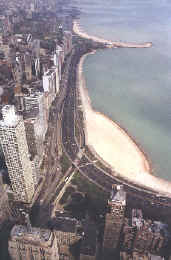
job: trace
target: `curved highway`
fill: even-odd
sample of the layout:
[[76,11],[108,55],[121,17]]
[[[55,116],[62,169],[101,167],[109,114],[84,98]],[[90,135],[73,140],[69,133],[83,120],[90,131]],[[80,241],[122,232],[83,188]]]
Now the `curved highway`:
[[[159,196],[157,193],[143,189],[142,187],[137,187],[111,175],[98,167],[85,155],[83,154],[81,158],[78,163],[78,153],[80,152],[80,148],[76,140],[75,135],[75,113],[77,113],[76,102],[76,94],[77,66],[79,62],[81,56],[87,51],[80,47],[76,48],[71,60],[68,73],[67,85],[66,94],[63,105],[62,122],[62,139],[63,147],[67,155],[72,162],[78,168],[79,172],[91,181],[95,183],[107,192],[110,192],[112,184],[123,184],[125,189],[127,193],[127,202],[130,207],[142,208],[145,214],[151,218],[158,216],[158,219],[162,219],[167,222],[171,224],[171,199],[163,196]],[[74,163],[77,159],[77,164]]]

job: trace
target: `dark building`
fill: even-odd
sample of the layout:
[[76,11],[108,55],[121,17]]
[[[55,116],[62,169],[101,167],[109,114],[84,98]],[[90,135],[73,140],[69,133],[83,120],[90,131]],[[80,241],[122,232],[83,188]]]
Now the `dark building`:
[[121,247],[123,249],[128,252],[131,252],[133,248],[133,242],[135,238],[136,231],[135,227],[130,226],[129,223],[129,219],[125,218],[123,230],[123,241]]
[[122,235],[123,239],[121,249],[122,247],[122,251],[124,251],[128,253],[128,254],[132,252],[136,252],[143,255],[144,254],[151,253],[155,255],[157,256],[155,257],[162,255],[163,250],[166,245],[167,245],[168,241],[168,227],[167,225],[157,221],[147,220],[146,221],[143,217],[142,211],[139,209],[133,209],[132,212],[132,218],[130,219],[125,218],[123,230]]
[[106,214],[105,228],[104,231],[104,240],[103,244],[104,252],[107,251],[114,251],[117,247],[119,242],[120,236],[121,231],[124,219],[125,210],[126,204],[126,193],[123,189],[123,186],[119,185],[115,186],[113,184],[110,198],[108,204],[110,212]]
[[56,216],[51,223],[52,229],[53,227],[55,237],[58,245],[59,259],[62,260],[73,260],[73,256],[78,256],[79,258],[80,252],[80,247],[78,246],[82,239],[82,231],[80,234],[81,223],[77,220],[66,213],[57,211]]
[[97,228],[94,222],[87,216],[86,217],[86,218],[84,222],[83,221],[83,226],[84,234],[81,245],[80,256],[80,260],[95,260],[96,258],[96,250],[97,242],[96,244],[97,236]]
[[137,230],[136,236],[134,242],[133,248],[138,252],[142,253],[147,252],[151,251],[150,250],[153,239],[153,233],[151,231],[151,226],[152,222],[149,220],[150,221],[145,221],[142,227],[139,227],[141,228]]
[[9,241],[9,248],[8,246],[10,256],[12,260],[30,260],[34,259],[39,260],[45,259],[50,260],[59,260],[58,248],[55,236],[54,235],[51,231],[37,228],[31,228],[29,229],[25,226],[19,225],[17,225],[13,227]]

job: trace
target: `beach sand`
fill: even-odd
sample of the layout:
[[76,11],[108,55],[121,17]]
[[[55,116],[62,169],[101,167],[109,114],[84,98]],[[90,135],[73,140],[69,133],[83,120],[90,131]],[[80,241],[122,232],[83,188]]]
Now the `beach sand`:
[[170,197],[171,197],[171,183],[162,179],[157,177],[150,174],[150,166],[148,161],[144,154],[131,137],[118,125],[110,119],[102,114],[92,109],[91,103],[85,83],[82,70],[84,60],[88,54],[85,54],[80,60],[79,67],[78,65],[77,82],[79,91],[82,102],[83,109],[85,121],[85,128],[86,144],[96,152],[99,156],[101,158],[108,163],[114,171],[114,176],[121,177],[130,182],[137,185]]
[[150,167],[148,161],[144,155],[134,142],[122,128],[114,122],[102,114],[92,109],[90,99],[87,92],[85,85],[85,81],[83,76],[82,69],[83,63],[86,56],[81,58],[78,70],[78,74],[80,87],[80,93],[83,105],[84,110],[86,133],[86,140],[87,144],[94,148],[94,149],[100,157],[110,165],[115,171],[123,173],[127,176],[135,172],[139,173],[146,172],[150,172]]
[[[165,180],[155,176],[151,174],[149,162],[145,155],[130,136],[120,126],[104,115],[92,109],[91,103],[86,86],[82,71],[84,60],[90,53],[83,55],[78,66],[77,75],[77,81],[79,93],[82,101],[84,115],[85,121],[85,128],[86,144],[104,161],[113,169],[114,176],[120,177],[134,184],[148,189],[165,196],[171,197],[171,182]],[[73,31],[80,36],[100,42],[111,42],[94,36],[90,36],[85,32],[81,30],[78,22],[74,21],[73,27]],[[96,52],[92,52],[93,55]]]
[[79,22],[76,20],[74,20],[73,23],[73,31],[81,37],[88,39],[89,39],[93,40],[97,42],[104,43],[112,44],[112,41],[103,39],[95,36],[91,36],[89,35],[81,29]]
[[105,40],[105,39],[90,35],[89,35],[85,32],[84,32],[80,26],[80,25],[77,20],[74,20],[73,23],[73,31],[78,35],[81,37],[88,39],[90,39],[96,42],[102,43],[106,44],[109,48],[115,48],[119,47],[130,48],[148,48],[152,46],[152,42],[136,43],[125,42],[117,41]]

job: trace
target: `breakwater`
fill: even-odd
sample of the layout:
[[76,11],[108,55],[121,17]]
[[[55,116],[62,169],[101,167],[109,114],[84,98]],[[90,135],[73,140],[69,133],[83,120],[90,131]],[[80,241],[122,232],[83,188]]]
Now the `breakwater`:
[[111,46],[111,48],[115,47],[120,48],[118,47],[123,48],[148,48],[152,47],[152,42],[136,43],[123,42],[119,42],[115,41],[116,42],[106,43],[106,45],[110,48]]

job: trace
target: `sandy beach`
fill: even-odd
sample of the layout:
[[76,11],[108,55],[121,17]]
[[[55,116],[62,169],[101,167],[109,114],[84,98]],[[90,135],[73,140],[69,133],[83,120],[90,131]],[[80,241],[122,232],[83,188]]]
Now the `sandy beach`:
[[119,47],[130,48],[148,48],[152,46],[152,42],[137,43],[125,42],[117,41],[105,40],[105,39],[90,35],[87,34],[80,26],[79,22],[76,20],[74,20],[73,23],[73,31],[78,35],[81,37],[88,39],[90,39],[97,42],[106,44],[109,48],[115,48]]
[[104,43],[112,44],[112,41],[103,39],[104,38],[100,38],[95,36],[91,36],[89,35],[81,29],[79,22],[76,20],[74,20],[73,23],[73,31],[81,37],[88,39],[89,39],[93,40],[97,42]]
[[85,86],[85,82],[82,71],[83,62],[86,57],[86,55],[81,58],[78,70],[78,79],[80,88],[79,88],[82,101],[83,105],[85,120],[86,141],[89,146],[92,146],[99,155],[101,157],[116,171],[120,173],[120,172],[127,176],[131,175],[135,172],[139,173],[146,172],[150,172],[150,167],[148,162],[144,155],[134,142],[121,127],[111,120],[102,114],[92,109],[90,99],[87,90]]
[[149,163],[143,152],[140,149],[127,133],[118,125],[107,117],[100,113],[92,109],[91,103],[85,83],[82,70],[84,60],[88,54],[82,57],[78,67],[77,82],[82,103],[85,120],[85,126],[86,144],[93,148],[101,158],[108,163],[115,172],[115,176],[124,178],[126,180],[133,183],[148,189],[170,197],[171,197],[171,192],[168,191],[171,190],[171,183],[160,178],[153,176],[150,172],[150,168]]

